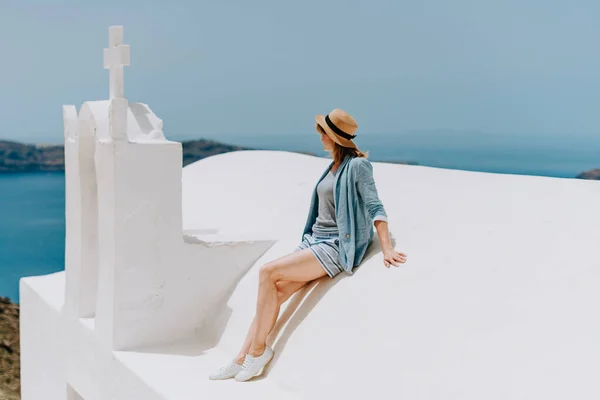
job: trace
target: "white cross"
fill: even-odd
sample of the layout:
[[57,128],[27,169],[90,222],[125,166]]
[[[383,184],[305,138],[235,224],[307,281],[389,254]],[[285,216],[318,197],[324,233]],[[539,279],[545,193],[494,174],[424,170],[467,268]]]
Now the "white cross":
[[123,66],[130,66],[130,45],[123,45],[123,26],[111,26],[109,29],[109,48],[104,49],[104,68],[109,69],[110,77],[110,99],[116,98],[124,98],[124,83]]

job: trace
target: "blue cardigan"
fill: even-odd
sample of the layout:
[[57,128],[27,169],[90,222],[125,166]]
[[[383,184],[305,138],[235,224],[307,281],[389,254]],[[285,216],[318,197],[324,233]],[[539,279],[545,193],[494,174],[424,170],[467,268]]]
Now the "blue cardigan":
[[[387,220],[387,214],[379,198],[374,179],[372,164],[365,158],[346,156],[342,162],[335,177],[333,191],[337,225],[339,230],[339,260],[346,273],[353,274],[352,269],[360,264],[374,236],[373,224],[375,220]],[[333,161],[319,179],[313,191],[308,216],[302,236],[307,233],[311,233],[318,214],[318,202],[317,187],[323,178],[328,174],[334,163]]]

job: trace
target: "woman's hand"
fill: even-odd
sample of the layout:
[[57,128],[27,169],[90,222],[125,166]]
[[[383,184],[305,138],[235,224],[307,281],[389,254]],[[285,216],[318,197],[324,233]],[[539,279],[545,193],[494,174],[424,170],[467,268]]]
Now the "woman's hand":
[[407,255],[401,252],[397,251],[393,249],[387,249],[383,251],[384,264],[388,269],[392,265],[398,267],[400,263],[405,263],[406,261]]

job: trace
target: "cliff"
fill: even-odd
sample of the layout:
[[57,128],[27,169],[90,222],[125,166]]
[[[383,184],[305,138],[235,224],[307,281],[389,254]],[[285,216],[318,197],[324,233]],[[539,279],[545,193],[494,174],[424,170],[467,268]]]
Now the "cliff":
[[11,303],[9,299],[5,297],[0,297],[0,400],[11,400],[19,398],[20,384],[20,365],[19,361],[20,353],[19,330],[19,306]]

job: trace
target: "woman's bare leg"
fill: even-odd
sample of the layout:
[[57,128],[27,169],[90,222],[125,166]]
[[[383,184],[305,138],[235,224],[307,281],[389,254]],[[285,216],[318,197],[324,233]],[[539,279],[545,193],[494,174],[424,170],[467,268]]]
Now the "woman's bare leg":
[[245,359],[246,354],[249,350],[253,337],[255,333],[256,325],[256,316],[254,316],[249,329],[244,343],[238,354],[234,360],[235,363],[242,365]]
[[[296,292],[306,285],[307,282],[282,281],[277,283],[278,307],[279,308]],[[238,354],[234,360],[237,364],[243,364],[245,357],[248,352],[255,334],[256,324],[256,315],[253,319],[249,329],[244,343]]]
[[277,293],[277,283],[283,281],[289,281],[306,284],[327,274],[310,249],[304,249],[289,254],[278,259],[270,262],[261,267],[259,275],[259,285],[254,333],[248,352],[251,356],[259,356],[264,352],[268,335],[274,326],[279,312],[280,306]]

